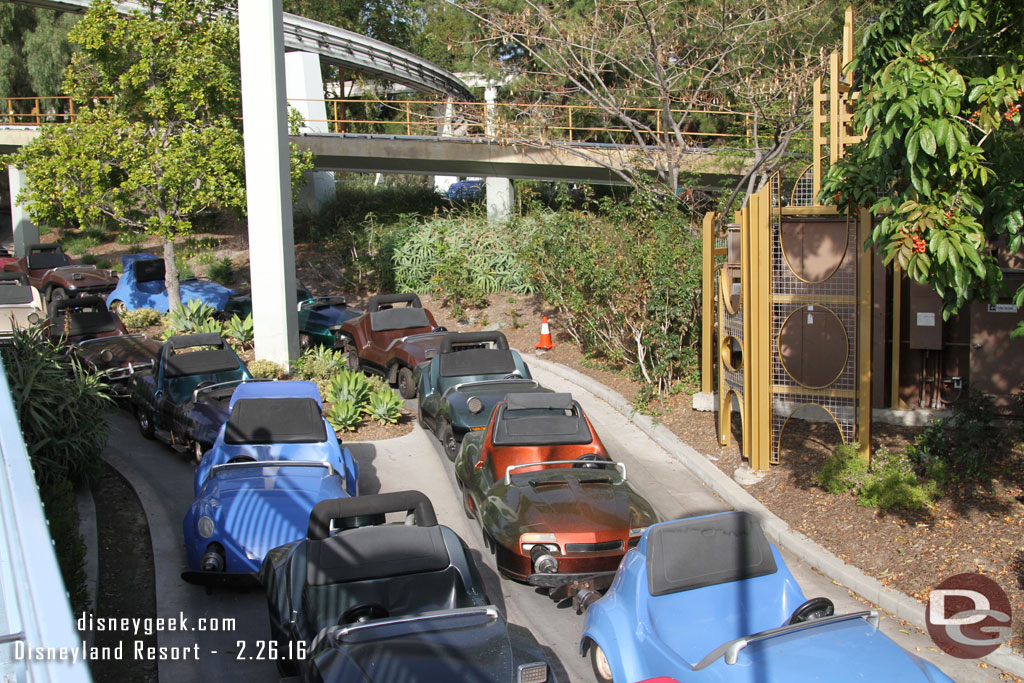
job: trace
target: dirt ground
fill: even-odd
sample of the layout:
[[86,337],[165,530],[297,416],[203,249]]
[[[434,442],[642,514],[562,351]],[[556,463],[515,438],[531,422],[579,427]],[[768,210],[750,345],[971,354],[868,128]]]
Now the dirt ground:
[[[827,494],[812,479],[840,439],[832,425],[799,422],[784,441],[779,465],[748,491],[793,527],[886,584],[922,600],[930,588],[951,575],[966,572],[982,572],[994,578],[1008,593],[1014,610],[1024,610],[1024,468],[1024,443],[1009,444],[1007,473],[986,490],[956,491],[923,513],[885,512],[858,506],[853,496]],[[536,296],[492,295],[486,309],[467,309],[465,319],[455,321],[444,303],[426,294],[420,297],[439,323],[453,330],[476,331],[496,324],[514,348],[529,352],[538,341],[541,315],[549,316],[555,347],[545,357],[591,376],[633,401],[642,387],[627,372],[584,354],[560,325],[557,311],[545,306]],[[692,411],[690,390],[657,399],[645,409],[729,476],[743,463],[736,437],[726,449],[718,445],[714,413]],[[332,258],[312,244],[297,244],[296,248],[298,277],[317,295],[344,294],[354,306],[365,305],[368,293],[340,292],[331,283]],[[247,257],[245,236],[234,226],[205,236],[217,241],[213,257],[231,256],[238,272],[244,272]],[[405,414],[398,425],[365,424],[357,432],[341,434],[344,440],[382,439],[400,435],[412,430],[412,415]],[[877,424],[873,426],[873,448],[884,444],[892,451],[900,449],[913,440],[920,430]],[[114,259],[127,248],[110,242],[90,251]],[[1016,618],[1014,649],[1024,653],[1024,620]]]

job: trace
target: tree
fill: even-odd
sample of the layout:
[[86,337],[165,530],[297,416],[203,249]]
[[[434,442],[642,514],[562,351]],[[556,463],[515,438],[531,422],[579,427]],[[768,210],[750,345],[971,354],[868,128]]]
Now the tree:
[[[172,307],[180,304],[180,285],[174,257],[174,238],[190,234],[194,219],[217,210],[245,211],[244,159],[240,122],[240,86],[237,25],[226,12],[230,4],[224,0],[147,0],[144,11],[120,16],[109,0],[96,1],[69,37],[82,48],[73,57],[64,86],[80,113],[73,123],[44,126],[39,137],[19,151],[14,160],[26,172],[28,181],[22,197],[37,222],[91,224],[107,219],[124,229],[147,232],[162,238],[168,296]],[[293,154],[293,179],[310,166],[308,155]]]
[[[68,32],[79,19],[75,15],[7,3],[0,5],[0,97],[18,97],[53,96],[59,93],[64,70],[70,62],[72,49],[68,39]],[[43,103],[44,110],[57,110],[56,101]],[[22,113],[28,113],[27,106]]]
[[[591,105],[597,109],[581,127],[622,131],[614,141],[636,145],[638,153],[625,162],[610,164],[588,150],[553,136],[540,142],[527,135],[510,142],[558,147],[605,165],[631,183],[653,170],[664,194],[675,197],[688,182],[682,172],[695,144],[711,145],[725,133],[749,137],[753,161],[734,190],[733,199],[757,188],[784,163],[791,141],[809,120],[811,91],[808,85],[823,68],[823,47],[837,44],[841,26],[840,3],[829,0],[791,0],[773,3],[754,3],[741,1],[673,3],[650,0],[591,0],[555,5],[537,0],[513,0],[497,6],[492,0],[478,0],[465,6],[483,23],[504,70],[514,78],[508,88],[514,99],[540,105]],[[532,112],[528,108],[517,116],[527,119]],[[749,112],[748,118],[728,113]],[[550,116],[559,109],[543,109]],[[722,112],[710,117],[705,111]]]
[[[867,244],[880,250],[886,263],[897,262],[915,281],[931,284],[944,299],[944,318],[974,299],[994,300],[1006,289],[994,249],[1001,242],[1010,254],[1024,252],[1024,136],[1020,111],[1024,86],[1024,7],[1016,0],[899,0],[868,29],[852,66],[861,92],[854,124],[866,130],[865,141],[847,148],[845,157],[830,170],[823,184],[821,200],[833,202],[847,212],[864,205],[880,218]],[[1024,305],[1023,286],[1013,296],[1017,306]],[[1024,323],[1014,334],[1024,336]]]

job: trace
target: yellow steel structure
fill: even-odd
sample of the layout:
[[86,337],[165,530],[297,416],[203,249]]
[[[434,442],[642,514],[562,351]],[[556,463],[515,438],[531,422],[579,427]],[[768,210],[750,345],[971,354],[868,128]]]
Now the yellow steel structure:
[[[844,441],[858,440],[863,457],[869,457],[870,444],[872,257],[860,250],[872,228],[872,217],[866,209],[847,220],[847,239],[852,248],[849,277],[827,287],[800,286],[800,278],[785,269],[781,239],[783,221],[819,217],[842,221],[834,206],[823,206],[817,201],[825,172],[843,156],[846,146],[863,139],[851,129],[853,104],[859,94],[851,90],[852,74],[843,72],[854,57],[853,8],[847,10],[842,49],[830,55],[826,90],[820,77],[813,85],[813,160],[804,178],[797,182],[805,199],[800,206],[781,207],[782,188],[778,175],[748,199],[748,204],[734,216],[739,229],[739,263],[715,266],[715,215],[707,214],[703,226],[704,263],[702,391],[709,392],[717,368],[720,445],[728,446],[732,428],[733,396],[739,401],[743,453],[752,468],[762,470],[778,460],[781,436],[789,419],[805,405],[818,405],[835,421]],[[808,386],[786,375],[778,340],[786,320],[803,308],[831,313],[831,308],[839,308],[850,351],[838,376],[844,379],[822,387]],[[740,278],[740,311],[725,304],[734,294],[723,285],[733,286],[733,280],[721,276],[723,269],[735,269]],[[736,368],[735,348],[739,349],[743,368]]]

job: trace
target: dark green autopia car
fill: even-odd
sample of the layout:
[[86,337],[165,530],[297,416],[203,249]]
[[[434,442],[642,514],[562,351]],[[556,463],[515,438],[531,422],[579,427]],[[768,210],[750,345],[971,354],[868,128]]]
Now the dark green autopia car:
[[[343,322],[361,315],[363,311],[349,306],[344,296],[326,296],[316,297],[300,282],[295,293],[298,307],[298,325],[300,346],[303,350],[317,346],[332,348],[342,348],[343,342],[338,334]],[[235,314],[242,318],[252,313],[251,294],[232,296],[225,308],[225,315],[229,317]]]
[[424,428],[432,430],[437,436],[451,461],[457,455],[460,443],[466,432],[485,429],[494,407],[510,393],[550,391],[541,387],[532,377],[528,368],[517,351],[509,349],[507,340],[502,332],[477,332],[473,333],[448,333],[443,339],[437,355],[416,368],[414,376],[418,389],[420,421]]

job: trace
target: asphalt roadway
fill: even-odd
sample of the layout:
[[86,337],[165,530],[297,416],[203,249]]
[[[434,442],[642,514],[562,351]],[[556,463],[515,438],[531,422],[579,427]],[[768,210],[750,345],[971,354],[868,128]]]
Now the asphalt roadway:
[[[265,597],[261,591],[208,590],[182,582],[180,575],[186,564],[181,522],[191,501],[194,467],[187,456],[142,438],[129,412],[119,411],[111,417],[111,433],[104,457],[127,478],[139,495],[149,523],[154,551],[158,616],[171,619],[184,615],[187,629],[197,629],[200,618],[236,618],[234,630],[159,630],[158,646],[186,657],[159,662],[160,681],[245,681],[251,683],[280,680],[273,662],[260,657],[261,644],[270,638]],[[559,681],[593,682],[589,661],[578,654],[582,618],[570,606],[556,603],[532,587],[498,578],[492,556],[484,549],[478,526],[463,514],[452,467],[436,439],[416,425],[410,434],[386,441],[345,443],[360,465],[360,494],[416,489],[429,495],[440,523],[449,526],[467,542],[479,564],[491,598],[505,614],[509,622],[528,627],[545,648]],[[623,461],[632,484],[645,495],[664,520],[728,509],[727,505],[696,479],[682,464],[607,403],[565,379],[534,365],[534,377],[550,389],[570,392],[582,404],[613,459]],[[980,669],[975,662],[952,659],[938,651],[925,633],[883,616],[881,628],[904,648],[934,663],[957,681],[997,680],[995,669]],[[782,549],[788,565],[807,596],[829,596],[839,612],[864,609],[864,602]]]

